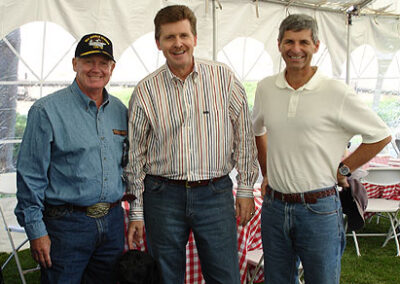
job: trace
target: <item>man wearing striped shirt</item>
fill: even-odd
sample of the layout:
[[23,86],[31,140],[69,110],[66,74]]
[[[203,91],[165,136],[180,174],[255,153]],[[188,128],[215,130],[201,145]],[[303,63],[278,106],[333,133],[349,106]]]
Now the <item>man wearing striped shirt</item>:
[[[129,165],[126,170],[128,181],[127,193],[136,195],[137,199],[131,203],[128,242],[130,248],[141,240],[144,218],[146,229],[146,238],[149,251],[160,263],[163,283],[184,283],[186,253],[185,248],[191,229],[194,234],[204,277],[207,283],[240,283],[237,248],[236,217],[242,226],[249,221],[254,213],[253,186],[258,174],[255,143],[244,88],[229,68],[222,64],[196,59],[192,55],[196,42],[196,17],[187,6],[173,5],[160,10],[155,17],[155,36],[158,49],[162,51],[167,60],[166,64],[139,82],[132,95],[129,108]],[[238,172],[238,185],[235,207],[232,192],[232,183],[228,174],[235,167]]]

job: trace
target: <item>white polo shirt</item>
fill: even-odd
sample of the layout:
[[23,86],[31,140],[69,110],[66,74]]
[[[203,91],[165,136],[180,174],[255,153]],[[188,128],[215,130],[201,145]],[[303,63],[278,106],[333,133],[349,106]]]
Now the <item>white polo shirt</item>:
[[338,166],[348,142],[354,135],[361,134],[364,143],[375,143],[390,135],[390,130],[374,111],[363,102],[350,87],[339,81],[324,76],[317,70],[313,77],[303,86],[295,91],[287,82],[283,72],[264,79],[258,83],[252,117],[255,135],[259,136],[268,133],[267,164],[267,172],[269,185],[274,189],[283,193],[294,193],[304,192],[337,184],[336,175]]

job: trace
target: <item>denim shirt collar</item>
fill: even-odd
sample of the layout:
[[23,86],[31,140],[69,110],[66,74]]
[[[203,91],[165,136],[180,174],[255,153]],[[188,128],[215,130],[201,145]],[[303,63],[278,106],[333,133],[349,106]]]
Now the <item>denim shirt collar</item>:
[[[85,109],[88,109],[89,108],[91,104],[96,105],[95,101],[91,99],[86,95],[82,92],[77,83],[76,79],[74,79],[74,81],[72,85],[71,86],[71,92],[75,94],[81,99],[82,105]],[[105,107],[109,102],[109,95],[106,89],[104,87],[103,90],[103,102],[100,108],[103,107]]]

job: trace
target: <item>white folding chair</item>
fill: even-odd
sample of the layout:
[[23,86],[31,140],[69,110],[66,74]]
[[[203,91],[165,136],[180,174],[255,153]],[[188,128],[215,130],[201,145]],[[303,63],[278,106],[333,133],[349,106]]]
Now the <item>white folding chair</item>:
[[[253,284],[259,270],[264,267],[264,262],[263,251],[262,249],[258,249],[256,250],[248,251],[246,255],[247,265],[248,265],[247,270],[247,277],[249,280],[248,284]],[[255,267],[253,273],[250,273],[249,265]]]
[[[23,284],[27,284],[24,275],[25,274],[37,270],[41,267],[38,266],[34,268],[23,270],[18,256],[18,252],[28,241],[27,237],[16,247],[12,235],[14,233],[25,234],[24,228],[17,225],[9,225],[7,222],[5,213],[0,202],[0,212],[5,231],[6,231],[11,247],[12,251],[10,255],[5,262],[1,266],[2,272],[11,259],[14,257],[21,280]],[[0,174],[0,193],[7,194],[16,194],[16,173],[6,173],[4,174]]]
[[[249,267],[247,269],[247,279],[250,279],[249,280],[248,284],[253,284],[259,270],[264,267],[264,256],[263,251],[262,249],[258,249],[256,250],[248,251],[246,255],[247,264],[255,267],[253,273],[250,272]],[[304,272],[301,261],[298,270],[299,283],[301,284],[304,282],[301,280],[304,273]]]
[[[358,245],[357,236],[384,236],[386,237],[382,247],[386,246],[389,240],[394,239],[396,244],[397,252],[396,256],[400,256],[400,252],[398,235],[400,234],[395,231],[400,225],[399,215],[400,211],[400,201],[384,199],[385,198],[369,198],[367,207],[364,213],[374,213],[380,216],[388,218],[390,222],[390,227],[387,233],[357,233],[352,230],[352,234],[356,249],[357,255],[361,256]],[[367,169],[368,175],[361,179],[362,181],[370,184],[386,186],[393,185],[400,183],[400,168],[388,167],[371,168]]]
[[392,144],[397,154],[397,158],[400,158],[400,139],[397,138],[393,140],[392,138]]

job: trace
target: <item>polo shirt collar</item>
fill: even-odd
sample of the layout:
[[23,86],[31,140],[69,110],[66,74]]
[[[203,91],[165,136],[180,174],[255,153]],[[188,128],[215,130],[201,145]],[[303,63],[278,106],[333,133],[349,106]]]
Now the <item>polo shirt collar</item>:
[[[321,78],[322,75],[318,67],[314,67],[318,69],[317,70],[308,82],[297,90],[305,90],[305,89],[309,90],[313,90],[319,85]],[[282,89],[286,88],[290,89],[294,89],[290,86],[285,77],[286,69],[284,71],[278,74],[275,83],[277,87]]]

